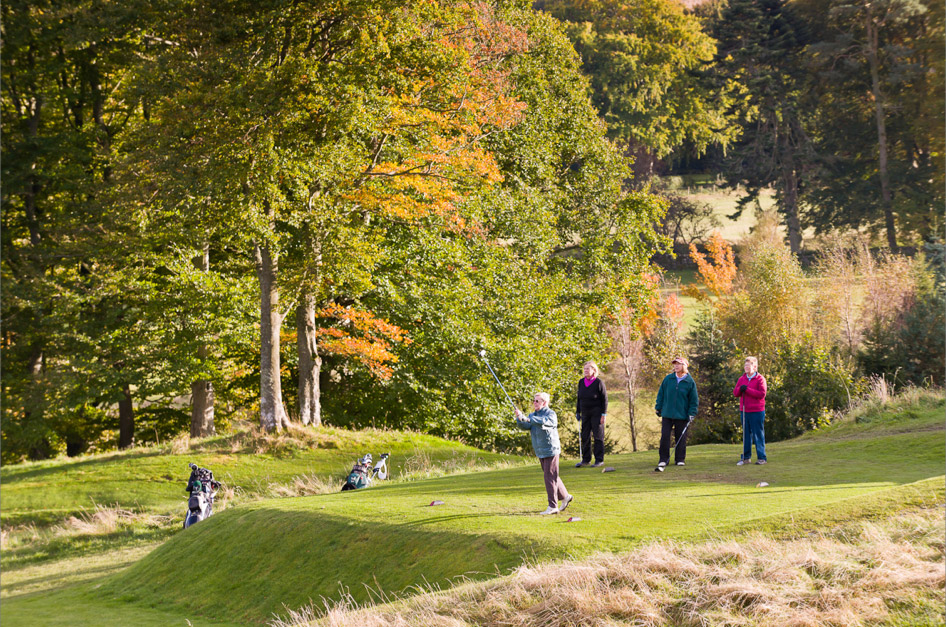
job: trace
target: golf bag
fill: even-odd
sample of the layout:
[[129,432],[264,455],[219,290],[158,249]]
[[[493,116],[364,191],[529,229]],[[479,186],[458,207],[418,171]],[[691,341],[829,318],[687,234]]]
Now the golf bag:
[[187,484],[186,491],[189,495],[188,502],[188,510],[185,516],[184,529],[212,515],[212,507],[215,495],[220,486],[219,482],[214,480],[212,470],[198,467],[196,464],[190,463],[191,473]]
[[370,453],[365,455],[356,462],[348,476],[342,488],[342,491],[354,490],[368,487],[375,478],[382,480],[386,479],[387,475],[386,461],[390,454],[388,453],[383,453],[379,461],[372,467],[372,457]]

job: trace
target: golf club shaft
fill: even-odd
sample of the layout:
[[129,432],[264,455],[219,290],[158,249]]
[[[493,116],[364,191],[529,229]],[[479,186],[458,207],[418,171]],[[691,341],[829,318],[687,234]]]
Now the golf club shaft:
[[746,440],[747,440],[746,425],[744,406],[744,397],[740,395],[740,406],[742,422],[743,430],[743,453],[740,457],[741,459],[745,459],[744,455]]
[[484,362],[497,383],[503,392],[515,413],[518,409],[509,396],[501,382],[491,367],[487,359],[483,356]]
[[676,452],[676,450],[679,446],[684,440],[685,435],[689,427],[692,422],[692,419],[690,419],[680,435],[677,439],[677,442],[674,448]]

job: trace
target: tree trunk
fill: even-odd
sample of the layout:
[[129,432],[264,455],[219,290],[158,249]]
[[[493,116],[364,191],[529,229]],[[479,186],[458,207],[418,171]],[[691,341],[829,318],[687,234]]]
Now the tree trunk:
[[633,387],[630,369],[625,362],[626,382],[626,387],[628,398],[628,407],[629,423],[632,441],[632,451],[635,452],[638,450],[636,439],[636,425],[635,406],[634,402],[635,398],[635,392]]
[[783,200],[781,209],[785,216],[787,231],[791,252],[797,255],[801,249],[802,236],[798,212],[798,178],[795,166],[793,148],[789,131],[783,134],[782,184]]
[[315,320],[315,297],[310,293],[306,293],[301,297],[301,302],[296,311],[298,360],[299,364],[298,395],[299,414],[303,425],[321,426],[320,383],[320,373],[322,361],[318,353]]
[[[214,405],[215,399],[212,381],[205,379],[199,379],[192,382],[192,394],[191,398],[192,408],[190,437],[204,437],[216,434],[214,421],[215,409]],[[209,272],[209,244],[205,244],[202,253],[194,259],[195,267],[204,272]],[[209,353],[209,348],[203,344],[198,347],[198,358],[202,362],[206,359]]]
[[262,428],[268,432],[277,431],[288,426],[289,422],[282,400],[280,373],[280,338],[281,316],[278,310],[279,302],[278,288],[276,284],[277,262],[268,246],[257,245],[255,250],[257,271],[261,292],[260,342],[261,356],[260,363],[261,371],[260,419]]
[[[45,422],[45,383],[43,379],[43,367],[44,357],[43,344],[37,340],[32,343],[30,348],[29,369],[30,375],[29,390],[24,409],[24,424],[30,425]],[[44,435],[30,446],[29,457],[32,460],[48,459],[53,453],[52,447],[47,437]],[[45,426],[38,430],[44,432]]]
[[884,96],[880,86],[878,53],[879,45],[879,35],[877,26],[872,20],[869,12],[866,19],[868,46],[868,59],[872,83],[872,92],[874,100],[878,142],[878,166],[881,185],[881,195],[888,246],[895,254],[898,250],[895,223],[894,219],[887,161],[887,138],[884,107]]
[[131,393],[129,384],[125,383],[123,389],[123,398],[119,402],[119,449],[125,449],[133,446],[135,424],[134,411]]
[[[214,405],[215,399],[213,384],[210,380],[199,379],[192,382],[192,408],[190,437],[204,437],[216,434],[214,421],[215,409]],[[207,350],[205,346],[201,346],[198,350],[198,357],[202,360],[206,357]]]

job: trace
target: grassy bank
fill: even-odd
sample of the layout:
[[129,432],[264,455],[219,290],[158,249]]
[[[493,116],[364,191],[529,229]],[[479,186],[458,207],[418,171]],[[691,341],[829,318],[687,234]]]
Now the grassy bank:
[[601,624],[628,624],[649,627],[732,625],[810,626],[815,625],[938,625],[943,624],[944,588],[943,539],[946,529],[941,507],[910,510],[878,521],[858,521],[800,537],[779,540],[757,533],[741,538],[724,537],[692,544],[665,541],[649,544],[625,554],[598,554],[589,559],[523,566],[509,576],[482,583],[465,584],[443,592],[430,592],[392,603],[362,607],[347,598],[334,605],[308,606],[274,622],[274,627],[370,627],[388,625],[408,627],[521,625],[538,627]]

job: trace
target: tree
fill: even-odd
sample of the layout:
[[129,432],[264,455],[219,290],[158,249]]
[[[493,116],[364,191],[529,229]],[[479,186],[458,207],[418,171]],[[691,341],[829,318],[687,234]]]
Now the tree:
[[826,12],[821,6],[801,7],[818,31],[818,42],[809,46],[810,60],[819,77],[813,134],[818,152],[823,156],[809,196],[816,225],[823,230],[840,226],[877,226],[884,232],[888,247],[896,252],[899,232],[926,234],[936,225],[943,191],[930,183],[937,177],[937,157],[942,141],[936,125],[918,126],[916,119],[929,120],[928,112],[942,111],[942,90],[931,92],[929,88],[942,83],[935,70],[941,54],[930,55],[930,45],[942,47],[942,12],[931,13],[929,3],[919,0],[836,0]]
[[[495,63],[524,44],[521,32],[505,26],[488,7],[446,2],[408,8],[398,5],[352,1],[331,9],[290,2],[256,6],[198,5],[191,12],[171,11],[165,38],[177,44],[166,48],[160,68],[172,67],[167,100],[152,108],[152,126],[168,137],[180,136],[171,129],[189,130],[189,160],[204,163],[204,176],[214,177],[215,204],[241,208],[236,219],[247,226],[254,253],[261,298],[261,422],[267,430],[288,425],[281,392],[279,331],[285,315],[296,307],[300,373],[300,413],[307,422],[319,421],[319,358],[314,318],[320,305],[352,302],[371,287],[371,272],[385,258],[385,229],[393,223],[441,215],[440,229],[470,229],[462,200],[498,178],[495,164],[481,140],[513,123],[522,107],[506,95],[507,81]],[[284,312],[279,304],[282,294],[290,296]],[[234,18],[246,25],[233,32]]]
[[624,384],[627,395],[629,424],[633,451],[637,452],[637,429],[635,403],[643,380],[647,372],[647,363],[644,352],[645,342],[644,335],[641,327],[654,320],[658,314],[652,310],[653,300],[651,310],[645,313],[640,312],[629,306],[622,309],[613,317],[609,330],[622,367],[620,377]]
[[608,128],[609,136],[619,141],[635,157],[638,185],[652,177],[656,161],[685,145],[700,154],[711,144],[728,144],[736,131],[725,115],[726,100],[709,92],[699,74],[713,60],[716,43],[702,31],[699,19],[687,13],[679,3],[668,0],[622,0],[618,2],[595,0],[550,0],[535,4],[562,21],[581,58],[583,71],[591,77],[592,101]]
[[[4,63],[3,68],[3,210],[4,416],[5,452],[14,455],[24,451],[36,459],[53,454],[62,442],[57,433],[70,433],[83,440],[76,430],[61,427],[74,419],[84,424],[90,398],[69,406],[76,380],[68,374],[75,357],[67,352],[73,330],[85,315],[72,290],[97,281],[92,270],[101,251],[95,238],[111,226],[103,216],[103,197],[111,184],[115,142],[136,114],[136,98],[127,88],[126,79],[140,44],[139,6],[134,2],[118,6],[14,2],[3,6]],[[120,401],[123,445],[130,442],[134,419],[126,404],[130,380],[126,378],[95,403]],[[77,441],[64,443],[71,452],[82,449]]]
[[607,313],[626,298],[643,298],[647,288],[640,279],[652,250],[660,244],[648,225],[658,218],[663,206],[651,195],[621,191],[628,169],[619,151],[608,142],[588,100],[575,53],[554,19],[514,6],[502,14],[504,20],[529,33],[529,47],[503,60],[516,99],[527,105],[517,123],[484,141],[500,167],[501,181],[469,199],[467,208],[480,224],[476,232],[433,230],[402,223],[388,232],[398,243],[374,275],[375,288],[363,294],[362,304],[409,332],[411,342],[397,345],[398,366],[390,379],[382,381],[327,356],[327,413],[345,424],[407,427],[457,437],[482,446],[512,448],[521,445],[508,419],[508,407],[476,354],[484,348],[515,400],[524,400],[536,390],[550,391],[556,408],[574,404],[574,364],[607,354],[610,341],[599,331]]
[[791,252],[800,252],[802,230],[799,218],[804,180],[814,158],[813,147],[806,128],[806,100],[810,78],[802,61],[803,52],[808,39],[807,29],[786,0],[731,0],[712,24],[711,33],[718,43],[713,73],[720,89],[733,89],[739,96],[733,98],[733,117],[738,120],[739,134],[723,158],[723,170],[729,185],[746,190],[735,215],[739,215],[748,203],[756,201],[764,188],[774,187],[780,213],[784,216]]

